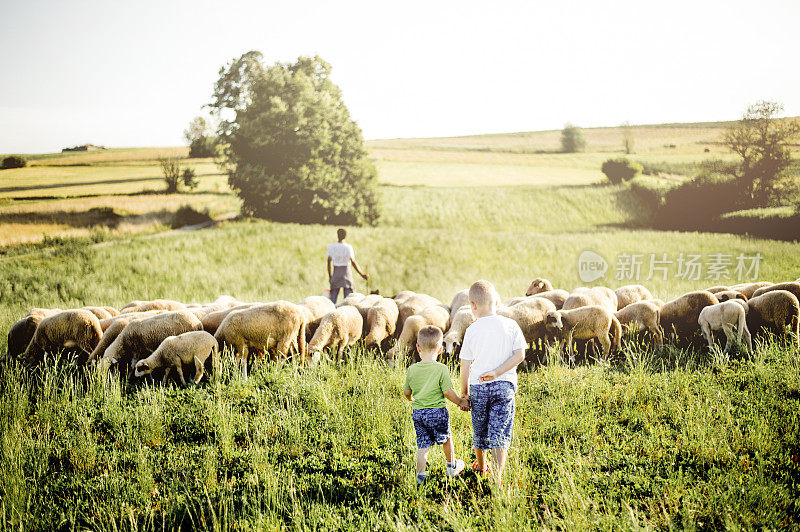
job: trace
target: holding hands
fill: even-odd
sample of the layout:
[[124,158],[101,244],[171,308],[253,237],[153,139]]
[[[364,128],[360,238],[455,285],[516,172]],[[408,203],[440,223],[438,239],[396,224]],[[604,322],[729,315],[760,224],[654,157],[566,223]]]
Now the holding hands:
[[462,398],[460,402],[459,407],[462,411],[469,411],[471,408],[471,403],[469,398],[465,396],[465,397]]

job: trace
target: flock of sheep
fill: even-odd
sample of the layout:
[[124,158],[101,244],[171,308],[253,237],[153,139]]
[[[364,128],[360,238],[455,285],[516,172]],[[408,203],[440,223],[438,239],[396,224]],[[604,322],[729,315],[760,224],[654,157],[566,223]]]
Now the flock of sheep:
[[[310,296],[297,304],[285,301],[265,303],[242,303],[227,295],[207,304],[187,304],[168,300],[134,301],[118,310],[110,307],[88,307],[68,310],[36,308],[13,325],[8,334],[8,357],[20,357],[32,365],[41,361],[45,354],[68,350],[76,353],[81,362],[119,368],[123,374],[146,375],[161,367],[165,379],[173,368],[184,385],[184,366],[193,366],[193,381],[200,382],[208,363],[216,360],[223,346],[228,346],[246,378],[248,358],[297,356],[304,365],[309,355],[315,362],[326,349],[339,359],[346,348],[361,340],[366,348],[377,347],[391,362],[402,352],[414,348],[417,332],[426,325],[438,326],[444,333],[445,352],[451,356],[457,351],[467,327],[475,320],[464,288],[454,296],[449,306],[426,294],[404,291],[391,298],[353,293],[336,305],[324,296]],[[628,285],[614,290],[604,287],[580,287],[570,291],[555,289],[547,279],[535,278],[525,295],[498,302],[498,313],[518,322],[532,351],[548,348],[556,343],[573,355],[573,341],[596,342],[605,358],[611,350],[620,348],[624,328],[645,333],[656,346],[663,345],[665,338],[678,343],[694,342],[700,332],[712,348],[715,332],[722,331],[726,338],[726,350],[736,338],[752,349],[751,335],[790,333],[793,342],[800,346],[800,281],[779,283],[761,282],[716,287],[690,292],[668,302],[657,299],[643,285]]]

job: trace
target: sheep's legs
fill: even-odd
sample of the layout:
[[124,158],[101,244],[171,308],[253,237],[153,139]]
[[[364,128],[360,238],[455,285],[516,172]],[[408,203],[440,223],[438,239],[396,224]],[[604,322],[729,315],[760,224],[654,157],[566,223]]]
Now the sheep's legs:
[[178,373],[182,386],[186,387],[186,384],[183,373],[182,365],[180,362],[175,366],[176,368],[176,372]]
[[204,371],[204,363],[199,360],[196,355],[194,358],[195,369],[196,369],[194,381],[195,384],[198,384],[202,378]]
[[162,386],[166,381],[168,376],[172,368],[172,366],[167,366],[165,370],[164,374],[162,378]]
[[730,324],[724,323],[722,327],[724,333],[726,337],[726,344],[723,353],[727,353],[729,349],[731,344],[735,342],[735,337],[732,326]]

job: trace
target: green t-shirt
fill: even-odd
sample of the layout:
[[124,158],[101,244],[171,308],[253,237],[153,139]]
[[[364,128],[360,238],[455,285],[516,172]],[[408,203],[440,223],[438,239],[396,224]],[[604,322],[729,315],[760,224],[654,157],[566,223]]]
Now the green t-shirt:
[[445,406],[444,392],[453,389],[449,368],[444,364],[433,361],[431,362],[419,362],[411,365],[408,369],[405,384],[405,390],[411,390],[413,396],[412,409],[440,408]]

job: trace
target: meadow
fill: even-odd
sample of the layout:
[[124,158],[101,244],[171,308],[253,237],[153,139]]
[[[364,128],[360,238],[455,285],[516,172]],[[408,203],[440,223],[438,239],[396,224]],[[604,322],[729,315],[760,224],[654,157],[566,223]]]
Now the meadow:
[[[440,450],[432,452],[433,483],[419,490],[413,478],[413,429],[402,393],[403,369],[386,367],[375,354],[356,347],[341,367],[329,361],[308,369],[289,363],[258,363],[245,382],[236,375],[226,357],[222,370],[201,386],[126,385],[113,378],[53,361],[33,371],[7,360],[0,373],[0,529],[19,530],[101,530],[448,529],[639,529],[798,529],[800,490],[800,350],[777,339],[765,339],[751,355],[732,356],[670,347],[655,352],[632,343],[609,364],[567,365],[557,357],[521,376],[514,440],[504,488],[497,488],[471,474],[445,482]],[[378,227],[351,228],[348,239],[371,280],[356,287],[392,295],[403,288],[428,293],[445,301],[477,278],[492,279],[503,298],[523,294],[533,276],[545,277],[567,290],[583,284],[576,266],[581,251],[593,250],[609,261],[609,272],[595,283],[614,287],[640,281],[665,300],[695,288],[736,282],[733,269],[717,280],[704,269],[697,279],[677,275],[680,254],[760,256],[758,278],[776,281],[800,278],[800,244],[720,234],[644,230],[651,214],[626,185],[606,185],[598,168],[603,159],[619,153],[620,130],[585,130],[591,151],[572,155],[556,154],[558,132],[443,139],[411,139],[368,143],[380,173],[383,216]],[[85,225],[86,234],[68,235],[59,223],[101,206],[132,216],[174,209],[184,198],[223,213],[238,205],[215,167],[205,167],[198,192],[184,195],[140,194],[144,181],[124,181],[136,167],[158,187],[155,149],[68,155],[71,166],[33,166],[9,187],[30,186],[30,195],[13,190],[0,208],[0,227],[31,214],[66,213],[41,243],[6,248],[0,260],[0,330],[5,331],[32,307],[69,308],[93,304],[122,305],[133,299],[167,298],[200,303],[226,293],[244,301],[299,300],[326,287],[324,251],[336,228],[249,220],[225,222],[203,231],[163,232],[163,221],[139,235]],[[718,149],[719,124],[637,128],[637,158],[692,165]],[[451,408],[456,451],[471,463],[471,427],[468,414]],[[617,275],[625,255],[641,255],[644,262],[638,279]],[[650,255],[672,259],[666,272],[648,276]],[[73,172],[68,179],[50,181],[47,172]],[[40,169],[42,185],[64,185],[35,194]],[[58,165],[57,156],[37,160]]]

